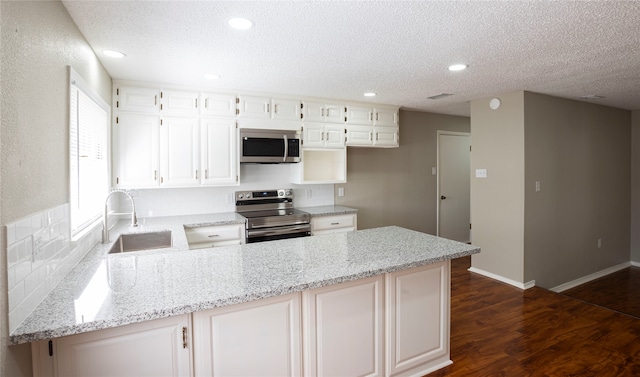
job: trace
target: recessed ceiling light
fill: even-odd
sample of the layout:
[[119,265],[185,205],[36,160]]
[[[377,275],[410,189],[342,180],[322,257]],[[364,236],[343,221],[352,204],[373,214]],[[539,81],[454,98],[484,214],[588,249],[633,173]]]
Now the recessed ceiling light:
[[106,56],[114,58],[122,58],[126,55],[123,53],[118,51],[112,50],[103,50],[103,52]]
[[219,75],[213,74],[205,74],[204,77],[205,79],[214,80],[219,79],[220,77]]
[[364,96],[367,97],[373,97],[377,95],[376,93],[372,92],[371,92],[364,93]]
[[465,70],[469,66],[465,64],[454,64],[452,65],[451,65],[447,68],[451,71],[458,71]]
[[227,21],[229,25],[230,26],[235,29],[241,30],[245,30],[249,29],[254,26],[253,22],[247,19],[243,18],[232,18]]

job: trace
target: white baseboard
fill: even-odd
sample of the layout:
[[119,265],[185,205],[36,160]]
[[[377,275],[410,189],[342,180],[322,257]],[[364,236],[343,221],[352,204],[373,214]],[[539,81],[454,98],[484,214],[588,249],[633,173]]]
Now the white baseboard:
[[[625,262],[618,265],[614,266],[608,268],[594,273],[580,278],[560,285],[549,289],[554,292],[559,293],[596,279],[610,274],[619,271],[632,265],[637,262]],[[640,266],[640,264],[636,265]]]
[[525,290],[531,288],[535,286],[535,280],[530,281],[525,283],[518,282],[514,280],[492,273],[474,267],[470,267],[468,270],[475,273],[494,279],[516,287],[520,289]]
[[632,262],[630,262],[632,266],[636,267],[640,267],[640,262],[630,261]]

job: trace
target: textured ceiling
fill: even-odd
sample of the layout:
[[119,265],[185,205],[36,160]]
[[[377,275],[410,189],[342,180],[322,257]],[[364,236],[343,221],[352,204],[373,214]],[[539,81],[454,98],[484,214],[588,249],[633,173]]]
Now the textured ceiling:
[[[469,100],[523,90],[576,99],[585,95],[600,95],[607,98],[591,101],[628,110],[640,109],[640,1],[498,1],[208,1],[104,1],[62,1],[112,78],[201,87],[219,91],[232,90],[254,91],[390,104],[408,109],[469,116]],[[231,17],[245,17],[254,21],[255,27],[247,31],[232,30],[225,22]],[[126,59],[116,60],[102,56],[102,49],[115,49],[126,53]],[[467,71],[449,73],[447,66],[454,63],[469,64]],[[205,72],[221,75],[219,80],[212,81],[203,79]],[[370,100],[362,96],[369,90],[379,95]],[[427,98],[442,93],[454,95],[436,100]]]

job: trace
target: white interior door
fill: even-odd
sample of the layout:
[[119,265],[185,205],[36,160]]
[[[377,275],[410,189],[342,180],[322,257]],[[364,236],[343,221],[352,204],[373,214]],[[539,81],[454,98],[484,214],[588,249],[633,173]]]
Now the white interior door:
[[438,136],[438,214],[438,236],[462,242],[470,242],[470,134],[439,131]]

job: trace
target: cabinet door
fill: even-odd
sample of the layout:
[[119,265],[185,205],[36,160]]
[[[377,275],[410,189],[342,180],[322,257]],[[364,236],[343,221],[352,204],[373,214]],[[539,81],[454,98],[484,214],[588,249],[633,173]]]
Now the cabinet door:
[[345,146],[345,129],[344,125],[333,125],[327,124],[324,128],[324,143],[325,147],[330,148],[341,148]]
[[116,118],[113,135],[113,149],[114,155],[113,174],[115,186],[119,188],[132,188],[157,187],[159,176],[159,139],[160,117],[152,115],[124,114],[120,113]]
[[382,109],[374,109],[375,114],[374,121],[374,125],[381,126],[388,126],[397,127],[398,123],[398,113],[396,110]]
[[403,376],[422,375],[428,373],[436,367],[440,367],[450,364],[449,349],[449,342],[450,262],[446,261],[412,269],[395,272],[388,274],[386,291],[387,299],[387,342],[389,349],[387,356],[387,376]]
[[303,104],[303,112],[304,116],[303,119],[307,122],[324,122],[325,118],[325,111],[324,104],[319,102],[312,102],[304,101]]
[[271,106],[270,99],[265,97],[243,96],[239,96],[239,108],[238,117],[241,118],[271,119]]
[[344,214],[346,215],[324,216],[315,216],[311,218],[311,229],[312,235],[318,235],[336,233],[353,231],[357,229],[357,214]]
[[215,116],[236,117],[236,98],[235,94],[226,94],[212,93],[204,92],[201,97],[202,115],[211,116]]
[[202,134],[201,139],[202,157],[201,155],[203,173],[201,181],[203,185],[215,185],[226,186],[239,184],[238,176],[237,131],[234,119],[221,119],[207,118],[202,120]]
[[347,125],[346,128],[347,132],[346,133],[347,136],[346,143],[347,146],[369,146],[373,145],[372,134],[372,126],[367,126]]
[[374,146],[398,146],[398,128],[394,127],[374,127],[373,132],[374,132],[373,143]]
[[199,184],[199,125],[198,118],[170,117],[164,117],[161,128],[161,170],[160,185],[167,187],[176,187],[195,186]]
[[127,86],[122,86],[115,89],[117,97],[116,102],[116,109],[123,111],[135,112],[154,113],[158,113],[160,102],[160,90],[156,88],[133,87]]
[[193,313],[194,327],[194,334],[197,334],[194,351],[194,363],[196,376],[301,376],[300,292],[286,295]]
[[304,123],[303,130],[303,147],[307,148],[316,147],[324,147],[324,125],[321,123]]
[[60,338],[56,340],[57,376],[76,376],[80,377],[105,376],[189,376],[191,372],[191,352],[189,328],[189,315],[167,318]]
[[306,291],[303,294],[303,304],[306,310],[303,322],[305,334],[304,354],[305,376],[384,376],[383,366],[385,347],[383,343],[384,321],[384,275]]
[[351,124],[362,125],[373,125],[373,109],[368,107],[357,107],[349,106],[347,109],[347,123]]
[[324,113],[326,122],[335,123],[345,123],[345,106],[341,105],[334,105],[326,104]]
[[301,116],[301,104],[299,100],[272,99],[272,118],[280,120],[295,120],[300,121],[302,117]]
[[199,112],[198,107],[198,99],[199,95],[198,92],[181,91],[173,90],[163,90],[161,93],[161,110],[163,114],[172,115],[197,116]]

